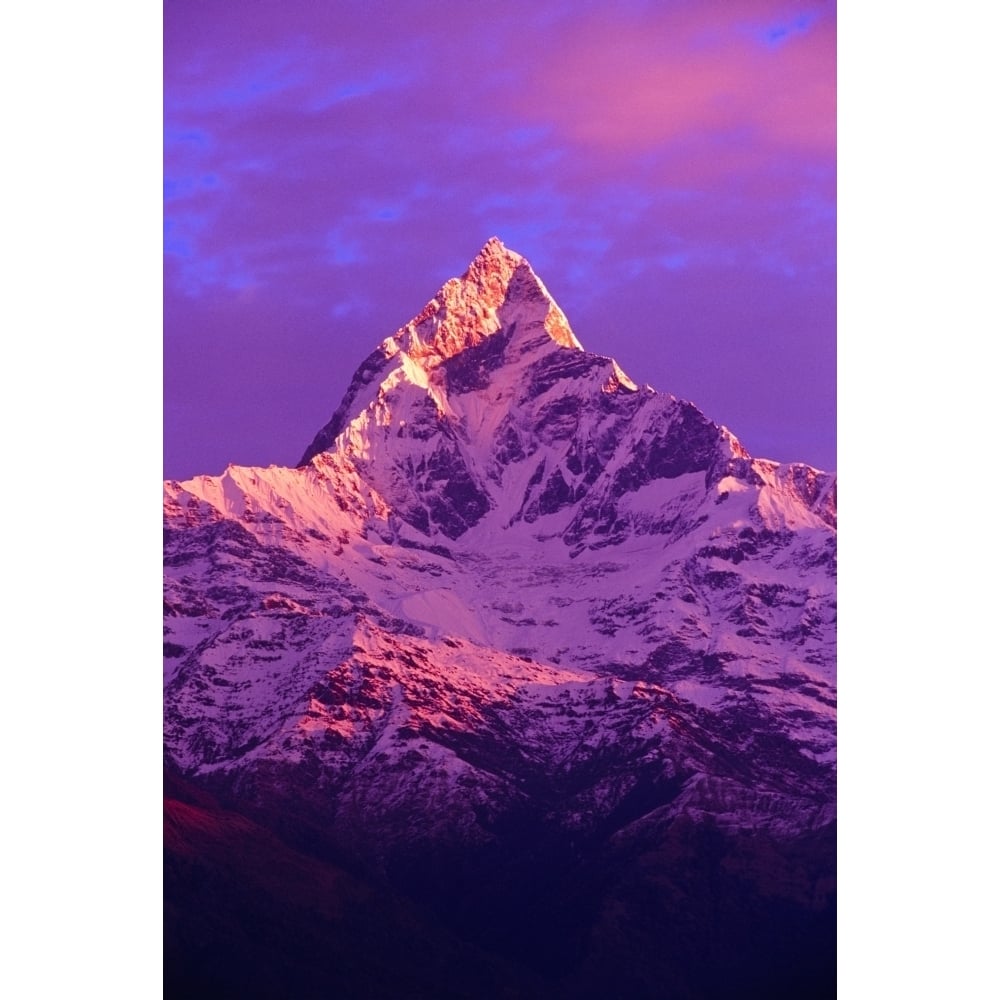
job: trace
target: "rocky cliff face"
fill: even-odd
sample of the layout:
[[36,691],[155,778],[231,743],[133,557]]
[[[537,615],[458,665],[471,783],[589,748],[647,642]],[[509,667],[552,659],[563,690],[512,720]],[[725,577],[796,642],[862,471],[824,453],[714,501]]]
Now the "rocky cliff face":
[[[835,481],[816,469],[752,458],[733,435],[691,405],[632,382],[612,359],[585,352],[528,262],[491,239],[462,278],[450,280],[413,320],[379,346],[360,367],[342,403],[294,468],[229,468],[223,475],[165,484],[165,735],[169,765],[298,847],[352,862],[429,904],[442,919],[545,977],[554,995],[585,995],[639,944],[608,929],[614,907],[642,923],[648,916],[689,943],[651,962],[682,997],[728,990],[728,976],[752,970],[770,996],[785,988],[766,969],[784,952],[812,956],[806,978],[830,977],[835,765]],[[814,928],[766,943],[756,923]],[[622,996],[658,996],[637,955],[639,977]],[[718,932],[737,942],[724,961],[699,935]],[[691,874],[718,862],[726,869],[712,890]],[[713,985],[699,984],[691,955],[715,963]],[[530,932],[549,913],[544,947]],[[729,916],[719,893],[741,900]],[[704,914],[689,928],[680,912]]]

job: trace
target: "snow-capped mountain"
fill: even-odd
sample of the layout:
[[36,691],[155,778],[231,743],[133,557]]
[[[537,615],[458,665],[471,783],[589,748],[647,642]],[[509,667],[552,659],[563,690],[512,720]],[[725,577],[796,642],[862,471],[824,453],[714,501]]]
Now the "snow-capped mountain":
[[[465,926],[482,944],[549,976],[551,995],[705,996],[728,989],[729,965],[696,941],[653,962],[675,991],[657,994],[638,971],[622,993],[605,993],[612,967],[639,945],[610,930],[612,904],[638,915],[631,888],[669,882],[652,907],[674,932],[678,911],[712,910],[692,876],[710,853],[741,899],[739,914],[713,918],[767,992],[796,991],[799,979],[766,975],[788,940],[757,947],[760,920],[819,928],[796,952],[829,967],[835,797],[835,480],[823,471],[750,457],[736,437],[690,404],[632,381],[612,359],[586,351],[528,262],[494,239],[407,324],[380,344],[359,368],[340,406],[305,451],[298,468],[229,468],[221,475],[165,484],[165,734],[168,765],[296,845],[352,862],[431,906],[446,923]],[[563,915],[551,949],[530,932],[548,906]],[[699,955],[717,965],[700,984],[687,967]],[[567,906],[583,922],[566,931]],[[605,953],[591,941],[618,942]]]

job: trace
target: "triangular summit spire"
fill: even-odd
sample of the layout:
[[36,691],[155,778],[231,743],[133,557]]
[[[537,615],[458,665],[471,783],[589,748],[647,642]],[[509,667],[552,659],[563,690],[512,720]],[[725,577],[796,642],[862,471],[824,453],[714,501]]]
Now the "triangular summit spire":
[[359,368],[340,406],[304,454],[299,464],[305,464],[312,456],[330,447],[349,419],[364,406],[392,368],[401,365],[409,370],[408,376],[424,383],[437,366],[503,331],[516,346],[514,354],[553,350],[557,346],[580,351],[584,349],[573,333],[564,314],[524,257],[508,248],[494,235],[485,243],[462,276],[449,279],[419,313],[393,335],[385,340]]
[[402,349],[413,356],[442,360],[475,345],[511,323],[529,319],[540,322],[553,341],[564,347],[582,350],[563,313],[525,258],[506,247],[498,237],[492,236],[484,245],[461,277],[450,279],[419,314],[393,337]]
[[525,262],[524,258],[519,254],[507,248],[498,236],[491,236],[483,246],[470,265],[470,270],[478,266],[501,266],[505,263],[514,267]]

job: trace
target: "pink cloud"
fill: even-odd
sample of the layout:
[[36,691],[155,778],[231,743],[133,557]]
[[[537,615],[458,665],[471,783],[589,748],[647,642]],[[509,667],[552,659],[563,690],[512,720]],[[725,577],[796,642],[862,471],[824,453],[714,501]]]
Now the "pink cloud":
[[779,28],[769,29],[781,41],[769,43],[768,24],[779,25],[792,16],[787,4],[725,4],[667,7],[653,21],[631,22],[604,11],[579,20],[546,58],[539,60],[534,85],[517,100],[519,113],[551,123],[569,140],[611,154],[633,155],[707,134],[739,146],[828,153],[834,149],[836,116],[836,70],[835,22],[831,16],[818,17],[805,28],[782,35]]

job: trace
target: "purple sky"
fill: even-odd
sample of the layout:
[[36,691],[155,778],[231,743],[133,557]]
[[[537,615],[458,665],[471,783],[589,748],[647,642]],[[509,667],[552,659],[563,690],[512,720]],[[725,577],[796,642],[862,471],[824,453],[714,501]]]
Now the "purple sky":
[[614,356],[633,379],[693,401],[759,456],[835,468],[836,289],[836,5],[730,0],[600,2],[511,0],[495,7],[465,2],[164,0],[164,330],[165,477],[184,478],[238,464],[292,464],[336,407],[356,367],[373,347],[416,313],[447,278],[460,273],[491,234],[530,260],[588,350]]

